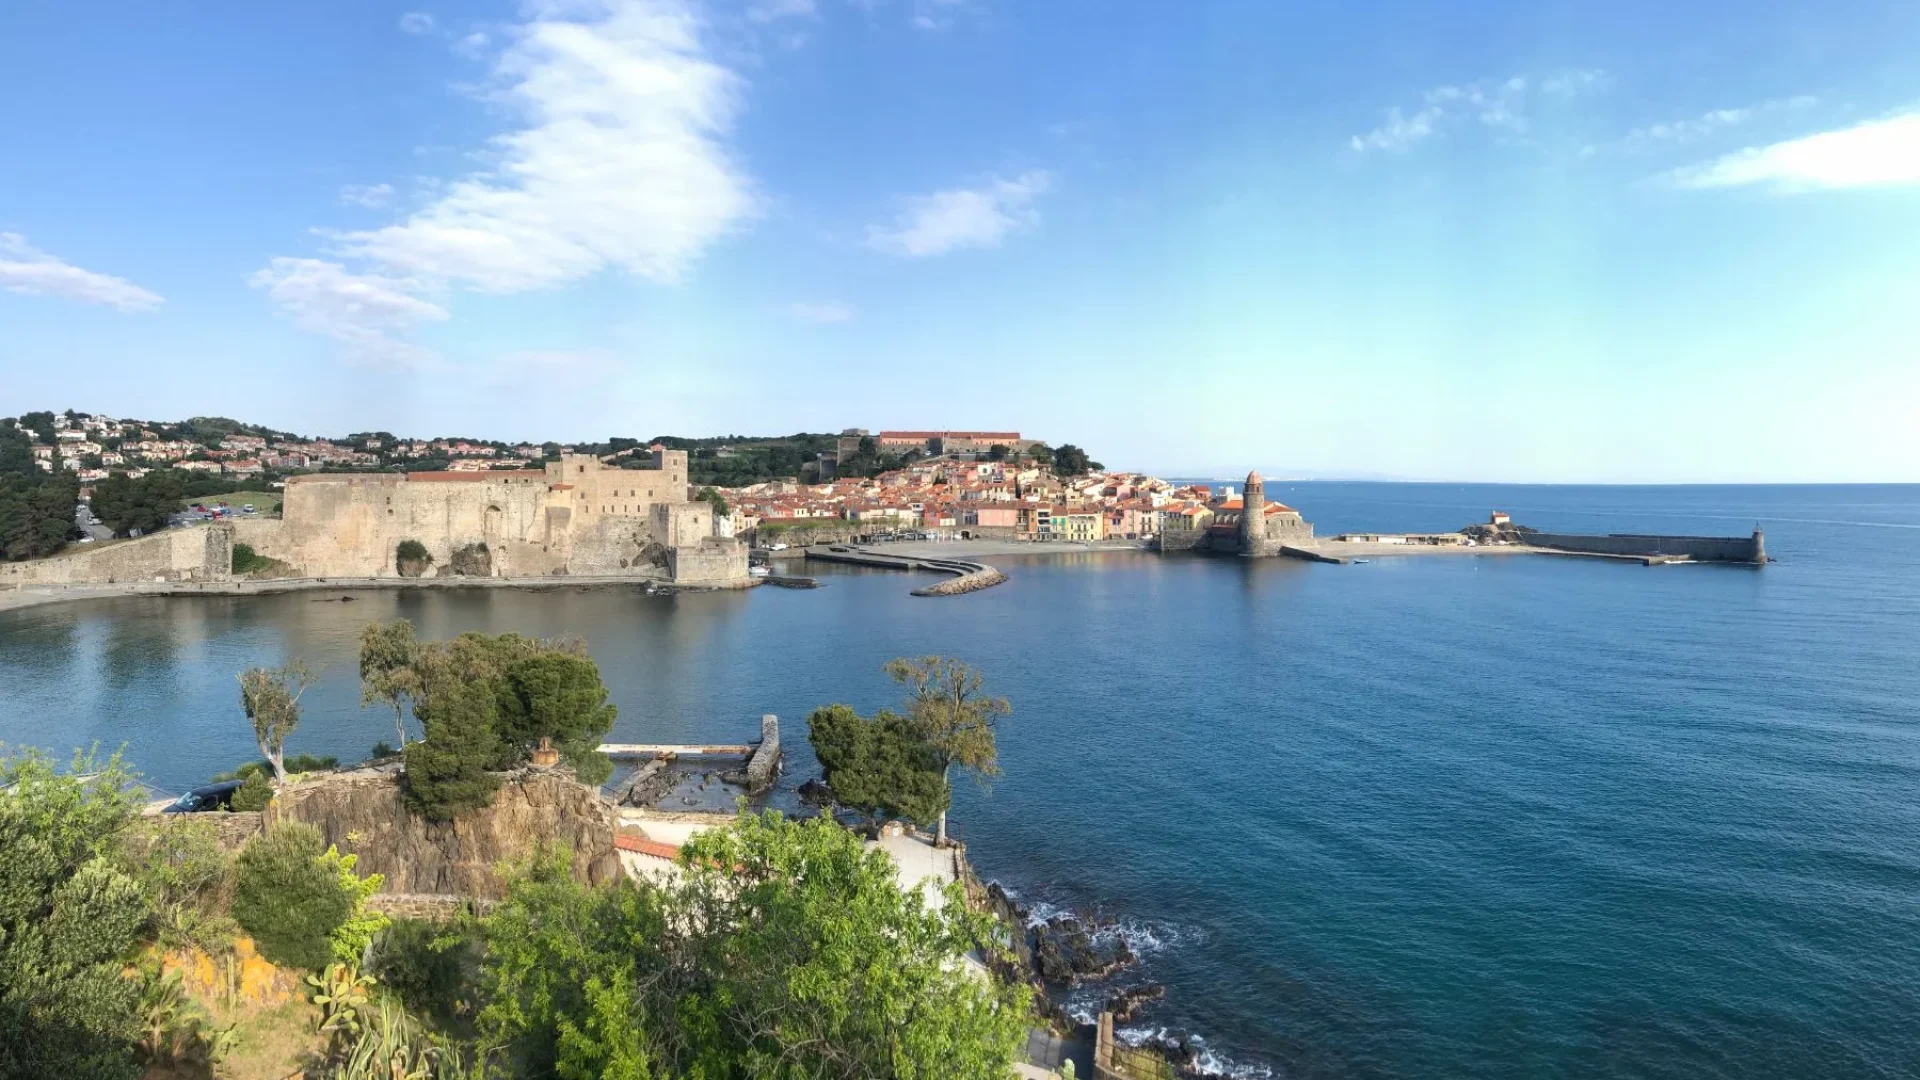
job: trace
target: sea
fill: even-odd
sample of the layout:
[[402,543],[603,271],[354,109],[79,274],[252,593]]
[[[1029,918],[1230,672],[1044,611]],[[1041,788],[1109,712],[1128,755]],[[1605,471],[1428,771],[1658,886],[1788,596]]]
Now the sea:
[[[0,613],[0,743],[120,749],[155,785],[178,792],[255,755],[234,676],[245,667],[299,657],[322,673],[290,749],[355,759],[393,732],[392,713],[358,704],[354,640],[367,621],[405,616],[431,637],[476,630],[581,636],[604,671],[624,741],[746,741],[769,711],[783,718],[787,792],[817,772],[803,735],[808,711],[838,701],[869,711],[900,700],[880,667],[893,656],[944,654],[972,663],[1014,708],[999,732],[1002,776],[958,785],[952,823],[982,875],[1000,882],[1038,913],[1091,912],[1129,937],[1143,961],[1118,979],[1168,988],[1125,1035],[1198,1038],[1209,1062],[1230,1075],[1292,1077],[1907,1077],[1920,1075],[1920,486],[1597,487],[1271,482],[1267,493],[1300,509],[1322,532],[1454,529],[1504,509],[1520,524],[1565,531],[1742,535],[1763,526],[1772,566],[1672,566],[1511,554],[1388,557],[1346,566],[1127,552],[1006,557],[1007,585],[957,598],[912,598],[915,575],[810,564],[824,588],[652,596],[633,590],[311,593],[256,598],[120,599]],[[1068,998],[1083,1015],[1097,1008],[1104,986]]]

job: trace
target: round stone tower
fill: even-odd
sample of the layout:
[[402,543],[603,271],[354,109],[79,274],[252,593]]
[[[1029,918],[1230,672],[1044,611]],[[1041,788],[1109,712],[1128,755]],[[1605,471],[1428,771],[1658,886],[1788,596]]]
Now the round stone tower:
[[1264,481],[1257,469],[1247,475],[1243,499],[1243,506],[1238,529],[1241,553],[1250,555],[1262,553],[1267,539],[1266,532]]

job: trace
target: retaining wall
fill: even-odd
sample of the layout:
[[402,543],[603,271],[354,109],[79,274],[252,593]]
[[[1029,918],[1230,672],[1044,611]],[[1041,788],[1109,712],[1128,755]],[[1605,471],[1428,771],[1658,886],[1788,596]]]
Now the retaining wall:
[[0,587],[51,584],[105,584],[142,581],[231,581],[233,529],[229,524],[167,529],[156,534],[130,540],[78,546],[56,557],[12,563],[0,563]]

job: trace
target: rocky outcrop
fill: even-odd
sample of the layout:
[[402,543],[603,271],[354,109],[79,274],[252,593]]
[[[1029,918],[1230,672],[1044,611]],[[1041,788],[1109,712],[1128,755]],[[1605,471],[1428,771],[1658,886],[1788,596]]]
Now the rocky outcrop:
[[765,713],[762,718],[762,735],[743,769],[727,772],[721,777],[725,782],[745,786],[751,793],[758,794],[770,790],[778,776],[781,754],[777,715]]
[[281,789],[266,813],[267,825],[284,820],[302,821],[318,827],[327,841],[359,857],[358,872],[382,874],[382,892],[405,894],[452,894],[493,899],[505,894],[500,865],[528,858],[543,844],[564,845],[572,851],[572,869],[579,880],[597,884],[615,879],[622,873],[613,842],[613,808],[597,790],[577,782],[567,769],[529,769],[505,775],[491,806],[460,815],[449,823],[430,823],[414,815],[403,803],[398,769],[383,767],[312,777]]
[[672,789],[678,777],[670,763],[662,758],[646,762],[612,790],[612,799],[618,805],[640,807],[653,806]]
[[454,550],[443,572],[462,577],[493,577],[493,563],[491,551],[484,542],[477,542]]

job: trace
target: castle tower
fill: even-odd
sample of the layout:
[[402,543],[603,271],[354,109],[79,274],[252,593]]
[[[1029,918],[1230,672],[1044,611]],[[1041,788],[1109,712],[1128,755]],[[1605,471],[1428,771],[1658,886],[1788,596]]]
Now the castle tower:
[[1241,553],[1250,555],[1262,553],[1267,539],[1266,531],[1264,481],[1257,469],[1247,474],[1238,531]]

